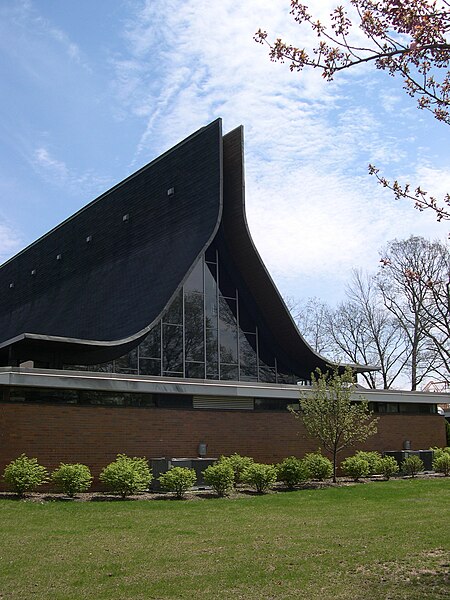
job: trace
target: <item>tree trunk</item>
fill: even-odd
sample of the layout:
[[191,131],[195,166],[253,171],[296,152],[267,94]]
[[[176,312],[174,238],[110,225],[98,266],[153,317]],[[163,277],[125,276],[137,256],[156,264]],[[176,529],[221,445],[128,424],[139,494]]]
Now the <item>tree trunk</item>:
[[333,483],[336,483],[336,478],[337,460],[337,451],[335,447],[333,450]]

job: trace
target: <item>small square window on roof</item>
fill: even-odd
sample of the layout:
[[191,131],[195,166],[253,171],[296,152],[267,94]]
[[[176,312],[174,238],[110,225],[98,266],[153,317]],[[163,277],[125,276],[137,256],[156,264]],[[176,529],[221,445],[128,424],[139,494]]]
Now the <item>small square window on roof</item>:
[[86,238],[86,242],[88,243],[92,241],[92,235],[88,235]]
[[56,260],[61,260],[62,258],[62,254],[60,253],[59,252],[56,256]]
[[167,196],[173,196],[175,193],[175,189],[176,188],[172,187],[167,190]]
[[10,282],[9,284],[9,288],[12,289],[16,286],[15,285],[14,282]]
[[129,214],[127,213],[125,214],[124,214],[122,218],[123,222],[128,222],[129,220]]
[[30,273],[32,276],[35,276],[37,272],[36,269],[32,269]]

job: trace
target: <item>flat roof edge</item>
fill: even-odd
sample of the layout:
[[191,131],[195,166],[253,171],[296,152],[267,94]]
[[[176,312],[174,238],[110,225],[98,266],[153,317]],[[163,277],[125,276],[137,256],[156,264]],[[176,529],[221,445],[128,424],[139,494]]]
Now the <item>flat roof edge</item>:
[[[277,397],[296,400],[303,395],[309,396],[312,392],[311,387],[298,385],[206,380],[182,379],[156,377],[150,378],[146,376],[80,371],[67,371],[18,367],[0,367],[0,386],[41,387],[59,389],[80,389],[98,391],[133,392],[140,393],[171,393],[202,396],[253,397]],[[371,402],[400,402],[433,404],[450,402],[449,393],[415,391],[358,389],[353,392],[354,399],[362,397]]]

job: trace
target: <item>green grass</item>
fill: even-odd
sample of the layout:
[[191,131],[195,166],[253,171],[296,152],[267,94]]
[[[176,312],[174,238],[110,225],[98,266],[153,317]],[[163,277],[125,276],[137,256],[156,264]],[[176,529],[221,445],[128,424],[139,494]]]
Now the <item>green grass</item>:
[[214,499],[198,501],[175,501],[53,502],[41,504],[27,501],[0,500],[0,599],[99,600],[129,600],[174,598],[193,599],[291,599],[414,600],[447,598],[449,562],[449,480],[442,478],[430,480],[403,480],[230,499]]

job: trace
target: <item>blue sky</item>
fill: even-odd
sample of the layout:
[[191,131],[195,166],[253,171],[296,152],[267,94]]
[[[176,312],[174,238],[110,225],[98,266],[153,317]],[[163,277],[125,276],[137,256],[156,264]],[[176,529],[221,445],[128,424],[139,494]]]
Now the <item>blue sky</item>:
[[[436,223],[433,215],[416,211],[408,202],[397,202],[367,174],[367,163],[376,163],[385,173],[442,195],[450,189],[450,148],[447,129],[421,110],[402,91],[401,82],[365,68],[346,73],[331,85],[323,82],[318,72],[290,73],[287,67],[269,62],[266,49],[252,41],[253,33],[260,27],[301,45],[311,43],[309,31],[299,28],[289,16],[289,0],[208,0],[76,1],[1,0],[0,7],[0,74],[2,85],[0,100],[0,262],[8,258],[91,200],[206,123],[221,115],[225,132],[243,123],[246,143],[246,187],[248,220],[256,245],[283,295],[300,298],[317,296],[332,303],[342,298],[352,267],[377,270],[379,249],[389,240],[414,234],[446,240],[446,225]],[[336,3],[328,0],[310,2],[311,9],[325,14]]]

